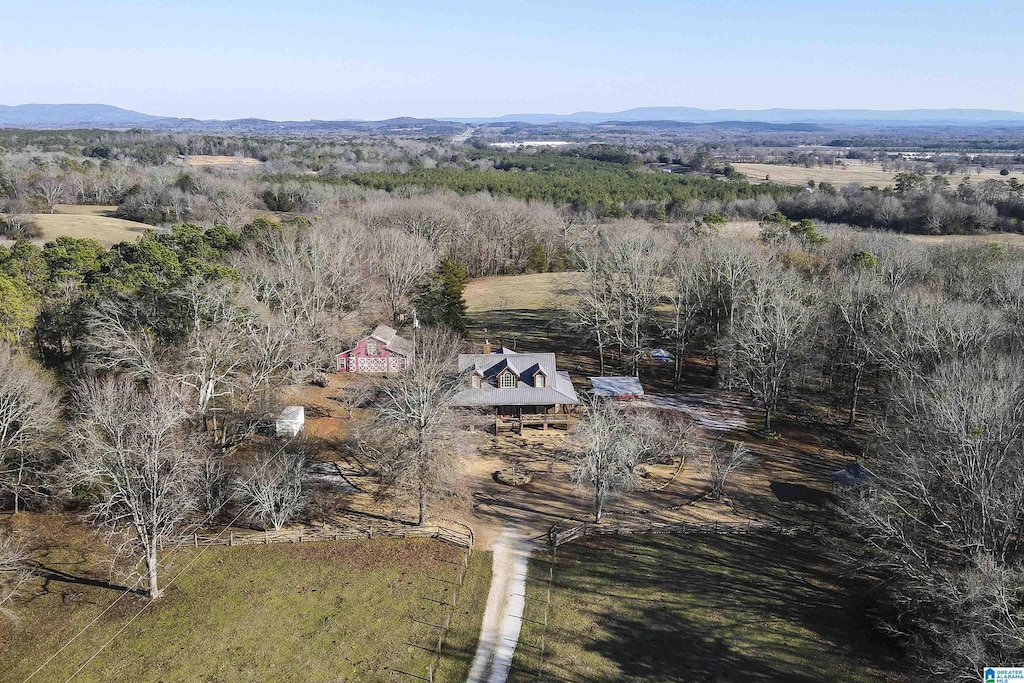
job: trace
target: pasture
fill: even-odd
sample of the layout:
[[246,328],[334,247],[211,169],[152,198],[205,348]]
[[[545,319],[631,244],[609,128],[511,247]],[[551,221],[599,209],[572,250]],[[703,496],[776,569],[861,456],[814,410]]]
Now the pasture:
[[[94,622],[31,680],[46,681],[206,681],[272,680],[289,681],[388,680],[393,668],[424,674],[431,655],[422,648],[436,643],[436,630],[413,621],[442,622],[441,606],[423,597],[447,598],[451,588],[438,579],[453,579],[463,551],[433,540],[376,540],[183,549],[164,573],[165,586],[172,576],[182,573],[157,603],[131,593],[104,612],[123,590],[116,580],[110,585],[101,544],[89,530],[57,516],[21,515],[19,525],[35,534],[38,579],[26,601],[18,606],[19,624],[0,620],[0,681],[22,681],[95,618]],[[490,578],[490,553],[477,553],[472,561],[454,613],[440,669],[446,681],[464,679],[475,646]]]
[[214,167],[221,168],[242,167],[255,168],[262,166],[264,162],[254,158],[248,157],[221,155],[189,155],[185,157],[186,163],[192,167]]
[[[895,655],[858,614],[849,589],[837,584],[838,567],[827,549],[809,538],[754,535],[734,536],[635,536],[627,539],[593,538],[562,545],[557,553],[543,660],[538,660],[536,648],[519,647],[510,681],[533,681],[539,664],[549,681],[785,681],[789,683],[897,681],[903,680]],[[538,599],[528,601],[520,642],[540,643],[548,560],[534,557],[527,591]]]
[[[809,180],[817,182],[826,181],[838,187],[852,183],[883,188],[894,185],[896,173],[891,171],[883,171],[880,164],[867,163],[852,159],[845,161],[842,166],[837,162],[835,169],[827,165],[819,167],[807,168],[802,166],[750,163],[737,163],[731,164],[752,183],[764,182],[767,175],[771,182],[795,185],[806,185]],[[1009,176],[1000,176],[998,168],[976,168],[970,169],[970,178],[974,184],[990,178],[1006,180],[1010,177],[1022,178],[1021,173],[1013,173]],[[954,187],[963,175],[955,174],[947,177]]]
[[27,218],[42,231],[41,236],[32,240],[41,244],[61,236],[95,239],[105,247],[109,247],[120,242],[135,240],[153,227],[145,224],[113,217],[116,206],[80,205],[59,205],[54,214],[32,214]]

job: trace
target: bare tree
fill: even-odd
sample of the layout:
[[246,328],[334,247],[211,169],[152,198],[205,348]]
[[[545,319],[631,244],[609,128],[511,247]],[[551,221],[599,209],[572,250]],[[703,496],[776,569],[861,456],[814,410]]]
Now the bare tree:
[[673,340],[674,367],[673,372],[673,388],[679,388],[685,359],[684,354],[694,343],[706,318],[707,310],[712,298],[710,272],[702,258],[703,252],[699,247],[683,247],[676,253],[672,262],[668,269],[668,297],[672,313],[670,322],[662,327],[669,338]]
[[196,485],[203,452],[188,424],[187,402],[179,386],[154,380],[150,389],[141,391],[132,377],[122,375],[87,381],[78,391],[75,398],[76,417],[69,442],[71,483],[90,486],[97,493],[91,511],[93,519],[118,543],[117,550],[145,568],[150,599],[159,598],[162,592],[158,584],[159,550],[164,538],[178,531],[198,505]]
[[426,328],[415,334],[415,353],[413,367],[380,380],[372,408],[374,415],[372,426],[365,433],[360,445],[377,466],[384,486],[414,493],[418,507],[418,525],[426,524],[430,499],[453,490],[457,477],[455,428],[453,424],[453,405],[458,392],[466,387],[467,379],[457,371],[457,357],[463,343],[459,336],[448,330]]
[[608,501],[639,486],[639,468],[643,465],[677,456],[684,457],[688,446],[688,427],[679,423],[661,424],[650,414],[629,411],[612,401],[597,399],[587,405],[586,415],[576,424],[570,434],[571,449],[569,453],[570,475],[576,487],[590,489],[595,521],[600,522]]
[[1019,360],[984,354],[975,357],[950,359],[925,376],[903,378],[889,400],[888,419],[879,425],[873,468],[878,477],[877,485],[855,489],[845,496],[843,511],[850,529],[861,545],[855,560],[856,568],[879,576],[885,604],[889,606],[886,623],[892,632],[907,637],[916,660],[935,677],[959,681],[976,680],[977,671],[991,661],[1018,661],[1024,654],[1024,633],[1019,624],[1024,605],[1019,589],[1024,575],[1019,559],[1019,541],[1024,513],[1024,369]]
[[0,614],[12,621],[17,621],[17,616],[10,604],[25,590],[32,573],[28,565],[30,555],[23,540],[8,534],[0,534]]
[[435,268],[438,260],[436,252],[425,238],[396,229],[388,229],[377,233],[375,239],[367,244],[372,246],[366,254],[371,273],[380,280],[381,299],[392,320],[398,322],[402,313],[407,312],[410,297],[423,277]]
[[751,283],[746,303],[732,326],[730,340],[735,373],[738,380],[764,407],[763,429],[767,433],[771,428],[771,417],[778,405],[786,376],[799,345],[804,341],[804,334],[810,319],[809,309],[805,302],[808,293],[797,278],[787,271],[769,274],[765,273]]
[[654,308],[660,297],[663,278],[671,251],[667,243],[647,225],[636,223],[610,226],[598,234],[606,253],[606,271],[619,313],[613,319],[615,323],[612,327],[620,346],[627,355],[629,371],[638,377],[641,360],[650,347],[649,334]]
[[247,467],[242,469],[235,483],[235,495],[244,507],[249,518],[266,528],[271,526],[278,531],[286,524],[305,509],[309,498],[304,481],[304,472],[308,458],[305,449],[295,444],[288,444],[280,450],[259,452]]
[[56,206],[64,199],[67,193],[67,187],[64,181],[59,178],[48,177],[37,180],[35,194],[46,206],[48,213],[53,214]]
[[26,493],[33,491],[42,483],[51,443],[60,425],[57,391],[52,378],[29,361],[14,354],[6,343],[0,342],[0,489],[12,495],[15,515],[19,512],[21,502]]
[[703,476],[710,486],[710,496],[716,500],[720,500],[724,494],[725,484],[732,473],[748,464],[753,460],[753,456],[745,444],[738,442],[730,444],[720,440],[713,443],[707,450],[706,456],[700,463],[699,468]]
[[577,257],[583,265],[583,273],[573,280],[574,303],[570,309],[570,325],[593,340],[598,351],[600,374],[605,375],[606,357],[606,349],[612,337],[612,317],[616,307],[615,297],[604,276],[600,253],[592,243],[577,248]]
[[356,373],[339,387],[339,392],[335,399],[347,409],[349,419],[353,418],[355,409],[369,406],[377,391],[377,381],[371,376],[361,373]]

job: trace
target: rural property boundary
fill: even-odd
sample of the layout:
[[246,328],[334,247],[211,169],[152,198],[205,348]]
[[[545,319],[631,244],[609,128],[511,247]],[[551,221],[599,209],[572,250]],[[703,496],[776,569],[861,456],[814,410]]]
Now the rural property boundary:
[[376,538],[433,538],[463,548],[472,548],[474,543],[473,533],[468,527],[464,530],[440,524],[411,527],[413,526],[388,527],[376,529],[372,526],[366,529],[323,527],[308,525],[278,530],[232,532],[218,535],[196,533],[180,537],[174,541],[174,545],[191,545],[195,547],[219,545],[235,546],[248,545],[265,545],[273,543],[296,543],[320,541],[369,540]]
[[571,523],[560,522],[552,525],[547,534],[547,544],[557,547],[585,536],[606,535],[688,534],[731,535],[763,532],[784,535],[816,535],[825,529],[822,525],[788,525],[778,522],[749,520],[745,522],[724,523],[715,521],[702,523],[686,522],[673,522],[669,523],[645,522],[595,523],[591,522]]

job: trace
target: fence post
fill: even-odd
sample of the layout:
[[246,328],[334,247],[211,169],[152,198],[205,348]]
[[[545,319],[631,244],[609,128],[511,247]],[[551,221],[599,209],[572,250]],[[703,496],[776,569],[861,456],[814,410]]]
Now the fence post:
[[373,538],[373,524],[371,523],[368,530],[368,540],[372,540]]
[[230,532],[229,535],[229,546],[233,546],[234,545],[233,540],[233,532]]
[[198,533],[194,533],[194,547],[198,548]]
[[264,533],[264,537],[263,541],[264,545],[268,545],[269,543],[268,531],[265,528]]

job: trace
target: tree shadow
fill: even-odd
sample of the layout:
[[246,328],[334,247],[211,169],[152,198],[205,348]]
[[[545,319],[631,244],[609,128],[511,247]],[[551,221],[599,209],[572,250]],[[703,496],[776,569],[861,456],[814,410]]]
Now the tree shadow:
[[58,582],[76,585],[88,586],[119,591],[127,591],[142,595],[146,594],[145,590],[126,586],[97,578],[72,574],[36,561],[30,563],[33,573],[43,579],[42,588],[42,593],[52,593],[50,582]]
[[[576,643],[585,651],[597,654],[618,672],[614,676],[590,674],[587,680],[614,681],[771,681],[805,683],[822,680],[871,680],[870,676],[899,673],[900,667],[894,648],[874,631],[848,588],[838,581],[839,570],[826,548],[809,539],[757,534],[744,536],[689,537],[645,536],[625,540],[589,539],[559,549],[553,628],[549,635],[557,674],[575,678],[584,673],[575,662],[559,657],[560,643]],[[558,612],[562,604],[579,613],[562,623]],[[884,675],[885,680],[898,680],[900,676]],[[594,625],[583,630],[582,622]]]
[[803,502],[822,507],[831,501],[833,497],[830,493],[801,484],[797,484],[789,482],[771,481],[769,487],[772,492],[780,502]]

